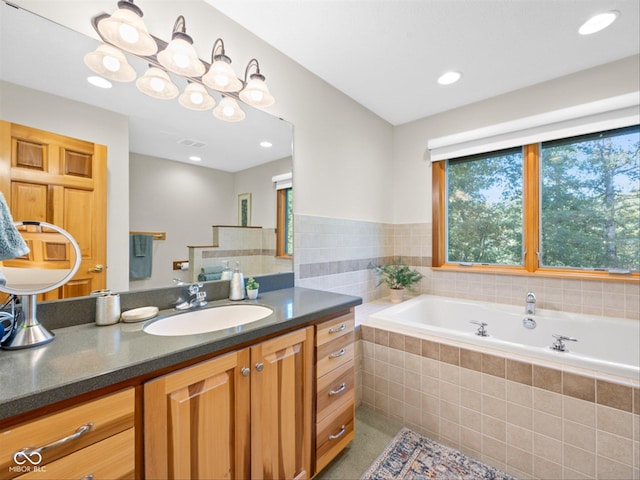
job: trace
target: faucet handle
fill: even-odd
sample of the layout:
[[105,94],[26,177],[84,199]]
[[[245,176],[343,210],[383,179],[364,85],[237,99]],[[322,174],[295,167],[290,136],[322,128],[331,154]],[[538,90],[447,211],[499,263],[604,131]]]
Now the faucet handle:
[[479,325],[479,327],[476,333],[476,335],[484,337],[489,336],[489,335],[484,327],[488,326],[488,323],[480,321],[474,320],[472,320],[468,322],[470,323],[478,325]]
[[577,342],[578,340],[576,338],[572,337],[565,336],[560,334],[552,334],[552,335],[556,340],[551,346],[550,348],[556,351],[564,352],[567,351],[566,346],[563,342],[566,341],[572,341]]
[[528,302],[535,303],[536,301],[536,297],[534,293],[535,292],[529,291],[526,295],[526,301]]

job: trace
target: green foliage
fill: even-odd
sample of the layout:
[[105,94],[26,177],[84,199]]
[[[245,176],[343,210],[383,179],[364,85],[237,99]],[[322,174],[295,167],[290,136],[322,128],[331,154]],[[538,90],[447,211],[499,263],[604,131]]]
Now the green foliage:
[[401,258],[397,258],[393,263],[379,266],[373,264],[369,265],[380,279],[378,286],[386,283],[392,289],[398,289],[405,288],[410,289],[423,278],[423,275],[416,270],[411,268],[402,262]]
[[247,280],[246,285],[246,289],[251,290],[255,290],[259,289],[259,284],[253,277],[249,277]]

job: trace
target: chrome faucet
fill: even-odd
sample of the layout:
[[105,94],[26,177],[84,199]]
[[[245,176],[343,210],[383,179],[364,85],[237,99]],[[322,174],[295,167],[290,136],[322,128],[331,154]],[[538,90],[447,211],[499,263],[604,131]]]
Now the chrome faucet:
[[535,314],[535,310],[536,298],[534,293],[532,292],[528,292],[526,296],[526,299],[525,314],[531,314],[531,315]]
[[[192,308],[202,307],[207,305],[206,296],[206,292],[200,290],[204,284],[198,283],[189,285],[188,292],[191,297],[188,301],[183,301],[174,307],[178,310],[186,310]],[[181,298],[177,301],[181,302]]]

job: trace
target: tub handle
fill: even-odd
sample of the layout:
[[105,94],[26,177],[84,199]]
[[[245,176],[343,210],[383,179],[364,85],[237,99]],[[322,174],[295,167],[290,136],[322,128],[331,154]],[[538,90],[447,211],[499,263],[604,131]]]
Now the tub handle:
[[489,336],[485,328],[485,327],[489,325],[485,322],[473,320],[472,320],[468,322],[479,326],[478,330],[476,331],[476,335],[484,337]]
[[562,335],[560,334],[551,334],[556,340],[551,346],[550,348],[556,351],[567,352],[566,345],[562,342],[567,341],[572,341],[577,342],[578,340],[576,338]]

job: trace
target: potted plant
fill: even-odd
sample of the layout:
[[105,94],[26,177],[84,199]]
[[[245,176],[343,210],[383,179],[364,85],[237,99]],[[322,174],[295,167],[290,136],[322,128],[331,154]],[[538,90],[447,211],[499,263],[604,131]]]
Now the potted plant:
[[254,300],[258,297],[259,284],[253,277],[249,277],[246,284],[247,296],[249,299]]
[[390,287],[390,297],[392,303],[399,303],[403,300],[405,289],[411,290],[424,276],[416,270],[411,268],[402,262],[401,258],[397,258],[391,263],[379,266],[374,264],[371,267],[380,279],[378,285],[385,283]]

